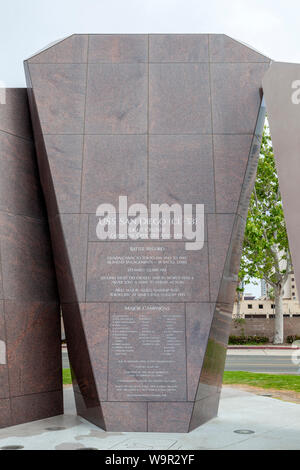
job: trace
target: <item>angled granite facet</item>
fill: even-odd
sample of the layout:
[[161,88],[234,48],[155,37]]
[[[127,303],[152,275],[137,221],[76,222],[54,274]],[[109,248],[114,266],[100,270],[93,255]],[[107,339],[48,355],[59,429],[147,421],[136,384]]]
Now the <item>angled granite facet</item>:
[[[269,66],[269,59],[246,46],[224,35],[75,35],[43,51],[25,62],[25,68],[42,184],[46,201],[78,414],[107,430],[114,431],[188,432],[217,414],[247,208],[254,182],[262,130],[264,111],[261,92],[262,79]],[[103,203],[117,205],[120,195],[128,195],[128,204],[143,203],[150,209],[150,204],[204,204],[205,220],[202,250],[187,252],[184,240],[118,240],[100,241],[96,235],[96,208]]]
[[5,101],[0,104],[0,269],[1,282],[0,293],[0,428],[58,415],[63,413],[61,352],[60,329],[60,309],[45,205],[40,183],[32,134],[26,89],[5,89]]
[[263,81],[263,86],[267,109],[274,154],[279,181],[280,191],[282,198],[285,218],[296,281],[297,285],[300,286],[300,246],[299,242],[300,226],[300,213],[299,208],[300,186],[300,160],[299,156],[300,148],[300,64],[273,62]]

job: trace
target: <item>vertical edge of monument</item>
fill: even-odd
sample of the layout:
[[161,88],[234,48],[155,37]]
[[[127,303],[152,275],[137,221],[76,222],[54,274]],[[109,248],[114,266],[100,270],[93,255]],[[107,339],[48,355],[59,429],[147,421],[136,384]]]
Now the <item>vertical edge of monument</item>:
[[1,257],[0,314],[0,427],[10,426],[62,414],[63,409],[61,349],[60,311],[45,203],[40,185],[30,119],[26,89],[1,89],[5,92],[0,107],[0,253]]
[[300,214],[299,207],[300,187],[299,183],[300,179],[300,89],[300,64],[273,62],[263,81],[263,86],[267,109],[267,113],[274,152],[274,155],[279,182],[279,187],[282,198],[284,213],[292,259],[292,264],[295,272],[296,284],[300,286],[300,244],[299,240],[300,232]]

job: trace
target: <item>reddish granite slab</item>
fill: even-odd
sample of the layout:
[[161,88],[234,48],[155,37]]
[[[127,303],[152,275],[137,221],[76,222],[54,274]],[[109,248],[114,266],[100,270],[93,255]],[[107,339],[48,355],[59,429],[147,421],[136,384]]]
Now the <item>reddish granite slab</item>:
[[[109,431],[187,432],[216,415],[235,290],[247,207],[254,182],[264,114],[261,104],[261,83],[270,61],[264,56],[227,36],[203,34],[97,35],[74,35],[26,61],[25,68],[42,184],[47,205],[58,281],[70,358],[78,414]],[[97,206],[104,203],[115,207],[119,220],[125,216],[125,227],[134,221],[118,207],[119,196],[128,196],[128,204],[144,204],[143,214],[153,204],[174,204],[173,209],[183,210],[186,204],[202,204],[204,225],[197,250],[187,250],[184,238],[178,239],[174,233],[170,239],[98,239],[96,229],[99,219],[96,215]]]
[[6,89],[7,102],[0,105],[0,270],[1,274],[0,329],[1,352],[0,363],[0,427],[14,425],[57,415],[63,413],[60,312],[55,273],[45,204],[41,188],[31,128],[26,89]]

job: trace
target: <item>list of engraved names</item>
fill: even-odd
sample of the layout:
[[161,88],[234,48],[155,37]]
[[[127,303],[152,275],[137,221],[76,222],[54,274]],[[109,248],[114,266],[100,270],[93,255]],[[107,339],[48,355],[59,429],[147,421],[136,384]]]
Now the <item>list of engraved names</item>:
[[155,401],[174,400],[178,401],[186,399],[186,364],[185,313],[183,304],[112,304],[110,316],[109,375],[109,400],[122,401]]

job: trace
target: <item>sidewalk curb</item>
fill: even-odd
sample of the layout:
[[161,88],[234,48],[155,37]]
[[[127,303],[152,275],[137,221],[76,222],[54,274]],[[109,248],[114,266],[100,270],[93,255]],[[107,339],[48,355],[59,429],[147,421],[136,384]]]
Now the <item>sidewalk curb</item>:
[[[298,348],[286,346],[246,346],[243,345],[239,346],[228,346],[227,349],[230,350],[250,350],[248,349],[257,350],[266,350],[264,349],[273,350],[296,350],[300,349],[300,347]],[[67,346],[63,344],[62,349],[63,349],[67,350]]]
[[296,350],[300,349],[300,348],[296,348],[287,346],[246,346],[228,346],[227,350],[228,349],[233,350],[250,350],[248,349],[257,350],[264,350],[268,349],[269,350]]

